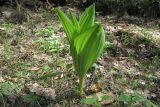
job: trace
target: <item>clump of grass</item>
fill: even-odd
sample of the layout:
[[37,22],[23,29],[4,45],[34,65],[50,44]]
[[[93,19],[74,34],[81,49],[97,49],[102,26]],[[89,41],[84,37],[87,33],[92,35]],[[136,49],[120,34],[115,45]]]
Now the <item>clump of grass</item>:
[[35,33],[35,35],[39,36],[40,37],[50,37],[53,33],[54,35],[54,27],[52,26],[46,26],[46,27],[42,29],[38,29]]

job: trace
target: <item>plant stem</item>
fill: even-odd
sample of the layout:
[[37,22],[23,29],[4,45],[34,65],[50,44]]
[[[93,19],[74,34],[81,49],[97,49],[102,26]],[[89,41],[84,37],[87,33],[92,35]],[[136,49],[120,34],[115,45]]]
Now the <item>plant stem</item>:
[[83,86],[84,78],[79,78],[79,88],[80,96],[84,95],[83,94]]

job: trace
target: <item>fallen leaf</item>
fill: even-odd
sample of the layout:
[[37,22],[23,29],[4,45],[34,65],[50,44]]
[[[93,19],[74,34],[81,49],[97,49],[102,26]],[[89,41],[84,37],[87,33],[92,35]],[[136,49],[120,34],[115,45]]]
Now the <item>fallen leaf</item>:
[[92,84],[91,87],[91,91],[96,92],[98,92],[102,90],[105,86],[105,82],[102,81],[98,81],[96,84]]
[[37,83],[31,83],[27,85],[29,90],[32,92],[35,92],[37,95],[42,96],[46,98],[51,100],[55,100],[56,94],[55,95],[55,90],[51,88],[45,88],[41,85],[40,85]]
[[37,67],[33,67],[29,70],[34,71],[38,71],[40,69]]
[[0,77],[0,83],[2,83],[6,81],[2,78],[4,77]]
[[11,78],[12,81],[17,82],[18,78]]

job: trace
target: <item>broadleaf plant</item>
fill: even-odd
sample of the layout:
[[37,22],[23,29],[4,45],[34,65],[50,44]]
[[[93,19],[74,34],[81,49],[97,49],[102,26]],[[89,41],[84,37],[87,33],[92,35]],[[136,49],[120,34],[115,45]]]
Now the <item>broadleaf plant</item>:
[[102,23],[95,23],[95,4],[93,4],[84,11],[80,17],[79,22],[76,17],[73,13],[70,12],[70,17],[68,18],[65,13],[64,13],[58,8],[55,9],[56,12],[58,16],[63,27],[69,42],[71,55],[73,60],[73,64],[75,69],[75,71],[79,79],[79,91],[81,96],[83,93],[83,85],[84,79],[86,74],[89,69],[97,59],[99,57],[103,50],[105,42],[105,36],[103,28],[101,24]]

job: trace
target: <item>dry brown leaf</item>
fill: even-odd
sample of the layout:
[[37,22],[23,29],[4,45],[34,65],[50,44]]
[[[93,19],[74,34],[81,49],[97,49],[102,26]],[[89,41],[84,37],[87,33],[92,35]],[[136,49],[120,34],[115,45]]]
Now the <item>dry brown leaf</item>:
[[31,83],[27,85],[31,92],[35,92],[37,95],[42,96],[46,98],[51,100],[55,100],[56,95],[55,94],[55,90],[51,88],[44,88],[43,86],[38,84],[39,83],[35,83],[33,84]]
[[97,82],[96,84],[92,84],[91,87],[91,91],[96,92],[100,92],[105,86],[105,82],[101,81]]

